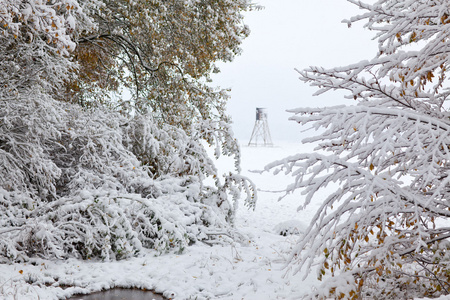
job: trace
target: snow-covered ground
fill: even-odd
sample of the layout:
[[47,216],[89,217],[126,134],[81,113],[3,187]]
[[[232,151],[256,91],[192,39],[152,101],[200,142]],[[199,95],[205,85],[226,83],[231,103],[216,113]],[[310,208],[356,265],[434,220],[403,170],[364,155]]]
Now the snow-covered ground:
[[[298,299],[316,283],[315,274],[309,274],[306,280],[302,281],[303,274],[286,274],[286,261],[292,248],[296,242],[298,235],[281,236],[278,232],[288,229],[300,232],[308,223],[317,207],[314,203],[305,210],[296,211],[303,198],[299,193],[288,196],[281,201],[277,201],[281,193],[266,192],[266,190],[281,190],[291,181],[290,177],[283,174],[275,176],[269,173],[257,174],[248,171],[263,168],[265,164],[299,152],[309,152],[313,149],[300,144],[279,144],[272,148],[242,146],[242,173],[252,178],[260,190],[258,203],[255,211],[240,206],[236,221],[237,241],[230,240],[222,245],[211,246],[201,243],[191,246],[182,255],[170,254],[159,256],[150,251],[143,257],[114,262],[82,261],[73,259],[65,261],[52,261],[39,259],[23,264],[0,265],[0,299],[63,299],[78,293],[87,293],[115,287],[136,287],[152,290],[174,299],[244,299],[249,300]],[[218,167],[225,172],[233,166],[229,160],[219,160]]]
[[[311,275],[306,281],[301,281],[304,274],[286,275],[285,262],[299,235],[280,236],[278,232],[288,228],[300,232],[308,222],[315,208],[314,204],[305,211],[296,212],[302,197],[298,194],[290,195],[281,201],[277,201],[281,193],[266,192],[265,190],[282,190],[290,180],[289,176],[251,173],[247,170],[262,169],[267,163],[298,152],[306,152],[310,150],[299,144],[283,144],[270,148],[242,146],[242,173],[252,179],[260,190],[258,203],[255,211],[240,206],[236,221],[237,239],[234,243],[230,240],[222,245],[211,246],[201,243],[191,246],[181,255],[170,254],[159,256],[150,251],[143,257],[115,262],[81,261],[77,260],[53,261],[38,259],[24,264],[0,265],[0,299],[63,299],[77,293],[86,293],[116,287],[136,287],[154,290],[174,299],[297,299],[315,283],[315,274]],[[225,172],[233,166],[230,160],[219,160],[218,167]]]

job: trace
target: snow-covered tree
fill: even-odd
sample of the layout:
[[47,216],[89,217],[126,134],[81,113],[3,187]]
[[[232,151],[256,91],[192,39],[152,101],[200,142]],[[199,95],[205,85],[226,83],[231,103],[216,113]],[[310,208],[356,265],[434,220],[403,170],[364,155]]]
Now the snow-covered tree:
[[[365,20],[365,27],[375,33],[379,51],[374,58],[348,66],[329,69],[313,67],[300,71],[301,80],[318,88],[317,95],[331,90],[346,90],[352,105],[318,108],[298,108],[290,111],[295,114],[291,119],[301,124],[309,124],[320,133],[303,141],[318,144],[315,153],[295,155],[273,163],[265,168],[291,172],[296,180],[287,188],[287,193],[301,188],[306,199],[301,208],[313,201],[321,201],[320,207],[291,257],[291,267],[297,271],[319,265],[317,272],[319,279],[324,280],[323,287],[312,293],[319,297],[348,298],[403,299],[421,296],[437,296],[450,293],[450,175],[449,171],[450,149],[450,117],[447,101],[450,92],[447,78],[450,61],[450,11],[449,0],[382,0],[366,3],[354,0],[348,0],[365,12],[342,22],[349,24]],[[325,199],[315,199],[322,188],[329,192]]]
[[[90,15],[98,25],[94,30],[85,32],[77,38],[78,45],[73,58],[80,63],[79,78],[67,83],[68,91],[66,98],[70,97],[75,102],[90,106],[109,101],[111,105],[120,107],[123,112],[130,110],[142,112],[151,111],[156,120],[187,129],[199,119],[228,119],[223,113],[227,97],[225,91],[218,91],[205,84],[212,71],[218,71],[215,61],[230,61],[241,51],[239,47],[241,42],[249,33],[248,27],[244,25],[242,11],[252,8],[248,0],[192,1],[151,1],[105,0],[100,2],[101,9],[90,10]],[[131,93],[131,99],[108,99],[112,92],[118,93],[125,88]]]
[[[212,240],[220,235],[233,236],[232,225],[240,191],[245,189],[247,206],[254,206],[253,186],[239,174],[239,148],[231,132],[229,118],[224,114],[225,92],[214,92],[204,84],[212,67],[215,60],[230,60],[238,52],[240,41],[248,32],[242,22],[241,11],[250,7],[246,1],[219,1],[228,5],[213,17],[206,33],[199,36],[216,45],[203,51],[216,53],[208,58],[202,58],[189,42],[183,43],[183,38],[191,35],[180,36],[174,49],[169,37],[157,30],[190,30],[192,24],[199,28],[203,15],[190,14],[182,23],[170,24],[164,15],[178,15],[174,9],[199,5],[213,14],[212,2],[184,1],[185,7],[178,1],[74,1],[7,0],[0,3],[0,261],[23,261],[32,256],[116,259],[135,255],[147,247],[162,252],[172,249],[182,250],[188,245],[199,240]],[[205,147],[206,142],[214,147],[216,157],[222,154],[236,157],[236,172],[220,177]],[[120,89],[132,90],[133,98],[127,102],[120,97]],[[179,52],[183,52],[195,72],[189,73]],[[220,32],[220,25],[239,28],[239,32]],[[226,42],[228,33],[234,41],[232,46]],[[211,186],[205,185],[206,178],[212,178]],[[154,75],[161,70],[164,76]]]

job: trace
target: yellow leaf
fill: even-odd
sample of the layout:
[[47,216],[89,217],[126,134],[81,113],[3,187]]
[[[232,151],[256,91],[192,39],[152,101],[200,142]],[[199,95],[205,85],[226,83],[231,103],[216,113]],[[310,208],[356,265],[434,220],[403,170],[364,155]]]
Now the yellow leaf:
[[359,286],[360,289],[363,285],[364,283],[364,281],[362,278],[359,282],[358,286]]
[[23,274],[23,270],[19,270],[19,273],[22,274]]
[[372,164],[370,164],[369,169],[372,171],[374,169],[374,165]]

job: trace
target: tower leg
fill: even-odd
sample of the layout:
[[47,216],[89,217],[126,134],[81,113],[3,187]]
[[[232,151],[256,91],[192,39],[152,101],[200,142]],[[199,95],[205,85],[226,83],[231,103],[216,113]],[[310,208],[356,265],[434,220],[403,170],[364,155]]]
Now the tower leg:
[[264,146],[273,146],[273,145],[268,125],[266,118],[262,120],[256,120],[248,146],[255,145],[253,146],[258,146],[258,140],[261,139],[263,143]]

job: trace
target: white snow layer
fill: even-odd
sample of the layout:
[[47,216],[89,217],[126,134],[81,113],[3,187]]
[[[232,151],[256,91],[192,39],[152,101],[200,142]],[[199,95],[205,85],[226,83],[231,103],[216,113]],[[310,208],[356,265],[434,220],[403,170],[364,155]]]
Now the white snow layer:
[[[302,281],[303,274],[291,274],[286,267],[286,261],[301,232],[309,221],[317,205],[313,204],[304,210],[296,211],[301,202],[303,197],[298,194],[289,195],[279,202],[280,193],[266,192],[270,190],[281,190],[290,182],[290,178],[281,174],[275,176],[268,173],[261,174],[251,173],[247,170],[261,169],[269,162],[300,152],[311,152],[311,147],[306,148],[299,144],[283,144],[282,146],[270,148],[254,147],[242,147],[242,165],[243,175],[249,176],[261,190],[255,211],[250,211],[241,204],[236,219],[236,229],[239,240],[211,246],[203,243],[198,243],[190,247],[181,255],[167,254],[159,256],[149,250],[140,257],[112,262],[69,260],[52,260],[38,259],[22,264],[0,265],[0,299],[64,299],[78,293],[88,293],[116,287],[132,287],[153,290],[171,299],[244,299],[248,300],[297,299],[309,291],[312,286],[317,283],[314,274]],[[225,171],[232,168],[232,162],[224,160],[218,162],[219,169]],[[280,235],[280,230],[287,232],[285,236]]]

